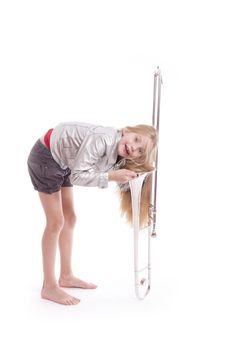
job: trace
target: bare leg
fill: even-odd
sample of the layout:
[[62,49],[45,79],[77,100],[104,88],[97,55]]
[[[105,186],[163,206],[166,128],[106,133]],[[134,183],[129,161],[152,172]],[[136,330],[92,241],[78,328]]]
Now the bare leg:
[[48,194],[39,192],[40,199],[46,216],[46,225],[44,233],[42,240],[42,253],[43,261],[44,281],[41,293],[42,298],[47,299],[62,304],[68,305],[77,304],[80,300],[71,296],[63,291],[58,285],[56,280],[55,273],[55,269],[56,249],[58,241],[59,236],[64,224],[64,218],[62,210],[61,191],[59,191],[52,194]]
[[64,224],[60,234],[59,241],[60,255],[61,269],[59,283],[60,287],[72,287],[89,289],[93,289],[97,287],[97,286],[91,283],[85,282],[75,277],[74,277],[72,269],[72,251],[73,235],[73,231],[75,224],[76,218],[74,209],[73,196],[73,191],[72,187],[62,187],[61,189],[62,205],[62,209],[64,217]]

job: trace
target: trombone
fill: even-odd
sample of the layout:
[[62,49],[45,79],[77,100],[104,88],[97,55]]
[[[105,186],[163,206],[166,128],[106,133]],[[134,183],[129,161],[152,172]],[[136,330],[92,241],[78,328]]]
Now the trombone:
[[[156,205],[157,199],[157,184],[158,162],[158,142],[159,132],[160,110],[161,89],[162,79],[160,68],[158,67],[154,74],[153,100],[152,121],[152,125],[156,128],[157,134],[157,149],[155,159],[155,170],[141,174],[136,178],[129,181],[130,190],[131,192],[133,225],[134,237],[134,267],[135,291],[137,298],[141,300],[149,293],[151,285],[151,237],[156,237],[156,215],[157,209]],[[149,175],[151,175],[151,183],[150,204],[148,208],[148,215],[149,219],[147,227],[140,229],[140,210],[141,190],[144,182]]]

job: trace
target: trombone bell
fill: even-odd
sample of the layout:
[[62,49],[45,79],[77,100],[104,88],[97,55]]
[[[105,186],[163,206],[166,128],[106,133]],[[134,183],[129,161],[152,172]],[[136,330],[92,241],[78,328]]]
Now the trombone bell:
[[140,230],[140,211],[141,191],[143,183],[146,177],[150,173],[139,174],[141,175],[134,179],[129,181],[130,189],[131,193],[132,207],[133,227],[134,231],[134,265],[135,287],[135,292],[138,299],[144,299],[148,293],[150,289],[151,280],[150,265],[150,237],[151,233],[150,230],[150,226]]

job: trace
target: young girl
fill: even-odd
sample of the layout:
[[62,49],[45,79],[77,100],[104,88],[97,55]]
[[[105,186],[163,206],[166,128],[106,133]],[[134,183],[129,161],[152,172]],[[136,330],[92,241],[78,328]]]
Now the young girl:
[[[37,190],[46,216],[46,225],[42,240],[42,249],[44,280],[41,292],[41,297],[64,305],[72,305],[77,304],[81,301],[65,292],[62,287],[67,288],[71,287],[91,289],[96,288],[96,285],[82,281],[74,276],[71,265],[71,260],[73,233],[75,222],[72,185],[95,186],[106,189],[109,181],[116,181],[120,190],[121,208],[130,222],[132,217],[130,193],[128,182],[136,177],[137,173],[154,170],[155,151],[157,142],[156,131],[152,126],[142,125],[120,129],[76,122],[67,122],[58,125],[49,131],[35,143],[28,157],[28,169],[34,189]],[[150,187],[145,185],[142,195],[141,225],[147,220],[148,198]],[[55,275],[55,262],[57,242],[60,250],[60,277],[57,283]]]

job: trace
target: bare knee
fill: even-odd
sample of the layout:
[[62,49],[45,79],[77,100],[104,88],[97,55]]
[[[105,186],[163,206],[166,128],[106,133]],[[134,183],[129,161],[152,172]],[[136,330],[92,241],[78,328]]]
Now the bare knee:
[[66,214],[64,218],[64,225],[68,226],[69,228],[73,228],[75,225],[76,221],[76,217],[75,213],[68,213],[70,214]]
[[52,233],[59,234],[63,228],[64,224],[64,217],[60,216],[59,217],[55,217],[48,219],[47,220],[46,227],[46,231],[48,231]]

